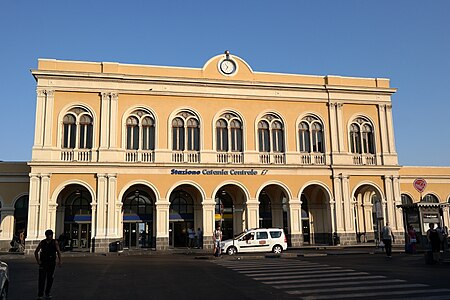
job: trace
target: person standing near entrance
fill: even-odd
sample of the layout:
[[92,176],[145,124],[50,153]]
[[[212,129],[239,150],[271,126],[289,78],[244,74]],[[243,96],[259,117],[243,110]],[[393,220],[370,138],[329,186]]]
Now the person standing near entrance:
[[429,226],[429,230],[427,232],[427,238],[428,242],[431,247],[431,249],[433,257],[433,263],[437,263],[439,261],[440,255],[440,249],[442,237],[439,232],[434,228],[435,224],[430,222]]
[[58,258],[58,264],[60,267],[62,263],[61,259],[61,255],[59,245],[55,239],[53,239],[53,231],[49,229],[45,231],[46,239],[42,240],[37,247],[34,253],[37,262],[39,266],[38,293],[38,299],[43,299],[44,293],[44,286],[45,288],[45,297],[48,299],[52,298],[50,294],[53,282],[56,263],[56,255]]
[[188,231],[188,248],[193,248],[195,243],[195,232],[193,228],[191,227],[189,227],[187,231]]
[[217,227],[213,234],[214,248],[214,256],[219,257],[221,254],[221,249],[222,233],[221,228],[222,227],[218,226]]
[[196,233],[197,239],[197,248],[203,248],[203,233],[201,229],[202,228],[198,228]]
[[392,244],[395,240],[395,238],[389,222],[386,222],[386,225],[383,227],[382,232],[382,236],[384,244],[385,244],[386,254],[387,257],[390,258],[392,257]]

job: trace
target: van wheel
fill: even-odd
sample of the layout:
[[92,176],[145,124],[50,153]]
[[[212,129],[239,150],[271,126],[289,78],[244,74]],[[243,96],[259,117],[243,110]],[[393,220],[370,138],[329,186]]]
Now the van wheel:
[[283,250],[281,246],[279,245],[275,245],[272,250],[273,252],[273,253],[277,254],[281,254]]
[[237,253],[237,249],[233,246],[231,246],[227,248],[227,254],[230,255],[235,255]]

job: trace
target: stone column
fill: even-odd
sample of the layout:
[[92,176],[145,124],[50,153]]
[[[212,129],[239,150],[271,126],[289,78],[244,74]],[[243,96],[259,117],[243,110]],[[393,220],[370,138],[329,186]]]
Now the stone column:
[[349,175],[342,175],[342,181],[341,179],[342,187],[342,198],[344,210],[343,212],[345,233],[340,235],[340,242],[345,245],[352,244],[356,243],[355,230],[354,224],[355,220],[354,202],[353,201],[350,193],[349,180]]
[[209,198],[204,200],[202,203],[203,223],[203,249],[212,249],[214,248],[213,239],[213,233],[215,229],[215,203],[214,199]]
[[109,127],[110,122],[109,118],[110,104],[109,97],[109,93],[103,92],[101,94],[101,103],[100,124],[100,150],[109,148],[108,147],[108,141],[110,128]]
[[27,239],[25,247],[25,253],[32,253],[35,249],[37,245],[40,241],[39,236],[40,206],[40,197],[41,183],[39,174],[30,173],[29,202],[28,216],[27,231]]
[[333,235],[336,231],[336,215],[335,208],[336,202],[334,200],[330,199],[329,204],[330,214],[331,220],[331,233],[332,237]]
[[333,191],[334,195],[333,196],[335,200],[335,204],[336,224],[335,231],[339,234],[345,232],[344,221],[343,203],[342,198],[342,179],[340,175],[334,175],[333,178]]
[[338,142],[338,151],[341,152],[345,151],[345,149],[343,139],[344,130],[343,129],[343,116],[342,118],[343,112],[343,104],[341,103],[336,103],[337,117],[337,131],[339,144]]
[[170,203],[164,199],[159,199],[156,203],[157,220],[156,231],[156,250],[168,250],[169,246],[169,211]]
[[248,199],[246,203],[247,221],[247,228],[258,228],[259,226],[259,202],[258,200],[254,198],[255,199]]
[[113,92],[111,93],[110,94],[110,121],[109,126],[110,130],[109,137],[109,148],[112,149],[116,149],[117,147],[117,138],[119,134],[117,130],[118,126],[122,126],[118,119],[118,93]]
[[95,237],[96,241],[100,241],[102,239],[106,238],[106,215],[107,211],[106,210],[108,199],[107,200],[108,194],[108,189],[107,174],[97,174],[97,194],[96,223],[96,233]]
[[46,98],[45,90],[39,89],[38,88],[36,92],[37,94],[36,110],[35,131],[34,144],[34,148],[42,148],[42,147],[44,143],[44,127],[45,105],[45,96]]
[[380,128],[379,127],[381,139],[381,150],[383,157],[383,164],[384,162],[384,155],[389,152],[389,147],[387,138],[386,115],[385,108],[386,110],[386,105],[384,104],[379,104],[377,105],[378,109],[378,113]]
[[396,152],[395,141],[394,134],[394,130],[392,112],[392,106],[393,105],[390,104],[386,105],[386,111],[387,129],[389,145],[389,151],[391,154],[395,154]]
[[291,247],[298,247],[303,245],[302,223],[301,214],[301,201],[297,200],[290,200],[289,205],[289,212],[288,216],[289,228],[289,233],[288,233],[291,245]]
[[396,223],[395,225],[394,210],[393,191],[392,180],[392,176],[384,176],[385,195],[386,199],[386,209],[387,215],[386,222],[390,222],[392,227],[393,228],[397,228]]
[[41,212],[40,217],[38,237],[40,239],[45,239],[45,231],[48,229],[52,229],[54,232],[56,224],[50,224],[49,212],[50,196],[50,174],[41,174],[41,179],[40,202],[40,206]]
[[403,212],[401,208],[399,207],[401,204],[401,198],[400,183],[399,176],[393,176],[393,190],[395,217],[395,228],[399,231],[404,231],[403,216]]
[[115,221],[117,220],[116,213],[116,205],[117,201],[116,197],[117,191],[117,174],[108,174],[108,193],[107,200],[108,198],[107,205],[108,208],[107,213],[107,237],[116,240],[119,236],[118,232],[119,224]]
[[50,90],[46,90],[45,92],[46,96],[45,106],[44,133],[44,148],[51,148],[53,145],[52,140],[53,132],[54,100],[54,91]]
[[328,107],[330,119],[330,126],[329,130],[331,139],[331,150],[332,154],[337,153],[339,148],[338,144],[339,142],[338,137],[338,133],[336,115],[336,104],[334,103],[328,103]]

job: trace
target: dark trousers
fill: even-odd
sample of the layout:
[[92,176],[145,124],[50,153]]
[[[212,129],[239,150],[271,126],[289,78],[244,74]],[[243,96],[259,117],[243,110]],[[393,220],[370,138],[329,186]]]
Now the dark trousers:
[[387,256],[391,256],[392,254],[392,240],[390,239],[384,239],[383,241],[385,245],[386,253]]
[[41,263],[39,266],[39,270],[38,291],[38,296],[42,297],[43,295],[44,297],[44,286],[45,288],[45,295],[49,295],[50,293],[53,282],[54,274],[56,264],[55,262],[52,262],[48,263]]

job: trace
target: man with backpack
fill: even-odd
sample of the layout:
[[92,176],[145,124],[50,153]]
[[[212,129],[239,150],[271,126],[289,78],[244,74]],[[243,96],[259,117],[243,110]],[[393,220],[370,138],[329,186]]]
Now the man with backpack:
[[45,231],[46,239],[42,240],[37,247],[34,254],[37,262],[39,265],[38,295],[38,299],[43,299],[44,293],[44,286],[45,288],[45,297],[49,300],[51,297],[50,293],[53,282],[54,274],[56,263],[56,255],[58,258],[58,265],[61,266],[61,255],[58,242],[53,238],[53,231],[49,229]]

